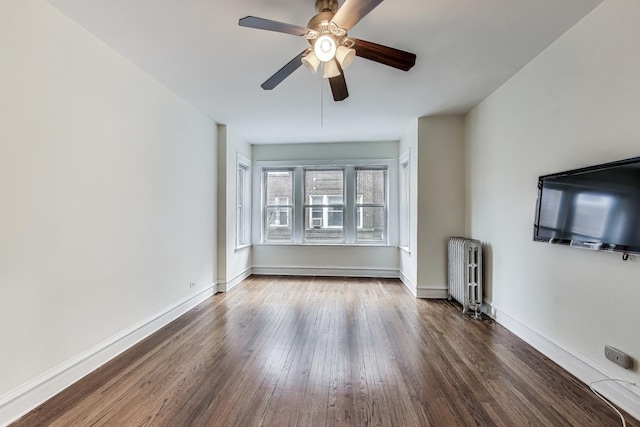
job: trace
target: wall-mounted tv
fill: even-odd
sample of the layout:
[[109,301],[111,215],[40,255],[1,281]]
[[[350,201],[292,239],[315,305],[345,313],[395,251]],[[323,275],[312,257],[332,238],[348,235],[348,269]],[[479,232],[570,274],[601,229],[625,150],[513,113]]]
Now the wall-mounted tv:
[[628,159],[539,177],[538,184],[538,194],[533,237],[535,241],[554,243],[595,250],[640,254],[640,157]]

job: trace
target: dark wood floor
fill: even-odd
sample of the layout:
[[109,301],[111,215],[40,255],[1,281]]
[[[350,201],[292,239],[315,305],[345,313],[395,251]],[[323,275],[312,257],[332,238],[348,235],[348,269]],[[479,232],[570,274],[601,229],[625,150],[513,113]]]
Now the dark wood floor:
[[[463,316],[456,305],[446,301],[416,300],[397,280],[317,278],[252,277],[227,294],[218,294],[19,420],[14,426],[269,426],[612,426],[621,425],[616,415],[590,392],[586,386],[490,319],[479,321]],[[640,427],[640,423],[627,416],[628,426]]]

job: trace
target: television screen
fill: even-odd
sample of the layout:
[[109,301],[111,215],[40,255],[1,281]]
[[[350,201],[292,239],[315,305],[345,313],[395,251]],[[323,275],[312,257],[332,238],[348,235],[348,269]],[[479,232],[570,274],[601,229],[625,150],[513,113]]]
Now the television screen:
[[538,195],[533,239],[538,241],[562,244],[597,250],[631,253],[640,253],[640,157],[631,159],[538,177]]

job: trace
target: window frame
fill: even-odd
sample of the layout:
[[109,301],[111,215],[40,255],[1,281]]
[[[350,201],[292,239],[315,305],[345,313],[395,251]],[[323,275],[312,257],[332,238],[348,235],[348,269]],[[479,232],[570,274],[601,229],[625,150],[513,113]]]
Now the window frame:
[[240,153],[236,153],[236,234],[236,242],[235,248],[240,249],[248,247],[252,245],[252,181],[251,161]]
[[[358,243],[373,243],[381,240],[358,240],[357,233],[358,229],[363,229],[364,209],[359,208],[383,208],[383,221],[385,225],[383,232],[384,234],[384,242],[388,241],[388,201],[389,193],[388,188],[389,184],[388,167],[370,166],[355,166],[354,169],[356,192],[356,200],[354,201],[355,209],[356,234],[355,241]],[[357,187],[358,181],[357,176],[358,171],[384,171],[384,179],[383,183],[384,187],[383,191],[384,197],[384,203],[364,203],[363,201],[363,197],[357,195]],[[358,201],[359,197],[362,201]],[[360,226],[358,226],[358,222],[360,222]]]
[[[258,172],[253,174],[254,194],[254,240],[255,244],[264,245],[340,246],[397,246],[397,234],[398,230],[397,217],[397,192],[389,189],[398,188],[398,158],[393,159],[337,160],[286,161],[259,160],[254,162],[254,167]],[[327,170],[344,169],[344,190],[343,237],[342,241],[320,241],[304,239],[304,228],[309,224],[306,224],[305,206],[309,207],[308,202],[305,198],[304,184],[304,173],[305,169],[314,170]],[[385,239],[381,241],[356,241],[357,213],[355,200],[356,194],[356,168],[367,169],[386,169],[385,186]],[[293,198],[291,211],[293,227],[291,240],[285,241],[270,241],[266,239],[266,204],[265,171],[286,171],[293,171]]]
[[[320,243],[341,244],[345,244],[345,225],[346,191],[346,171],[344,167],[302,167],[303,192],[305,201],[302,212],[305,226],[302,231],[302,243],[307,244]],[[308,194],[308,189],[306,188],[307,174],[315,172],[340,172],[342,176],[342,195],[314,194]],[[342,230],[342,239],[311,239],[306,236],[309,229],[332,230]],[[329,210],[339,208],[342,210],[342,224],[337,226],[333,226],[329,224]],[[319,228],[315,227],[313,223],[315,213],[320,212],[322,220]],[[331,197],[341,197],[341,203],[333,204],[329,201]],[[322,203],[318,204],[313,203],[313,199],[322,197]],[[311,216],[307,215],[310,209]]]
[[[296,200],[295,187],[295,174],[293,168],[261,168],[261,173],[262,189],[260,193],[262,195],[260,204],[261,208],[261,222],[260,226],[261,232],[261,237],[260,241],[263,243],[269,243],[282,244],[293,243],[294,239],[294,225],[296,216],[294,206]],[[288,199],[288,197],[275,197],[277,203],[273,204],[268,204],[268,193],[267,188],[268,182],[267,178],[268,174],[274,172],[291,173],[292,180],[291,187],[291,195],[292,199],[290,203],[280,204],[278,199]],[[287,217],[288,221],[286,225],[278,224],[275,227],[284,228],[292,228],[291,239],[275,240],[268,240],[268,226],[269,228],[268,213],[269,209],[276,209],[279,218],[281,214],[280,209],[285,209],[287,213]]]

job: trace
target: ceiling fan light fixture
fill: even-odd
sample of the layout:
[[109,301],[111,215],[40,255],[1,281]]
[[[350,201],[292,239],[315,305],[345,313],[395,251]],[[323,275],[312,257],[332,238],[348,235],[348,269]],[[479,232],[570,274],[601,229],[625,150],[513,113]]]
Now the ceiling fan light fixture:
[[339,76],[341,72],[336,61],[334,60],[330,60],[332,61],[325,62],[324,65],[323,78],[331,78]]
[[320,61],[313,51],[311,50],[308,54],[301,59],[302,63],[308,70],[314,74],[316,74],[320,64]]
[[343,70],[348,68],[354,60],[356,53],[354,49],[343,46],[339,46],[336,51],[336,58],[340,64]]
[[314,51],[316,56],[320,61],[324,62],[331,61],[335,57],[336,51],[336,43],[333,37],[325,34],[316,39],[314,46]]

